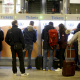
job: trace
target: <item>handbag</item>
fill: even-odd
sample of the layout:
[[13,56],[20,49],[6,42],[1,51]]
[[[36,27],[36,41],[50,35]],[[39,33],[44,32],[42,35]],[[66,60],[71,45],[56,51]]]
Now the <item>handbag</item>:
[[20,49],[22,49],[22,44],[20,43],[14,43],[14,48],[15,50]]
[[20,42],[16,42],[15,44],[14,40],[13,35],[11,30],[10,29],[12,36],[11,37],[14,44],[15,45],[13,45],[15,50],[20,49],[22,49],[22,44]]

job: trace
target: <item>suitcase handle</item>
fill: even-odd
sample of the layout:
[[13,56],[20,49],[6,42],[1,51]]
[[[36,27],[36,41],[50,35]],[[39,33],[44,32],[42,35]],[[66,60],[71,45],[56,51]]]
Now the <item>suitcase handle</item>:
[[[70,46],[70,60],[71,58],[71,44]],[[66,60],[67,58],[67,51],[68,47],[67,45],[66,52]]]

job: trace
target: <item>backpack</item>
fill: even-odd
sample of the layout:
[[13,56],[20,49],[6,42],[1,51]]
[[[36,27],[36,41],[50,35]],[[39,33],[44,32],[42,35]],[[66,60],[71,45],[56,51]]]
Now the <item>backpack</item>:
[[58,44],[58,33],[56,29],[50,29],[48,32],[48,43],[50,46],[52,50],[54,46]]

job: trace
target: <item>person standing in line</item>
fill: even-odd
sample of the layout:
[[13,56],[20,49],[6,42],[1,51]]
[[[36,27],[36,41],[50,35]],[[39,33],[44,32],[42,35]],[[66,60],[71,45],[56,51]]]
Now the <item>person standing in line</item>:
[[0,27],[0,58],[1,56],[2,46],[2,42],[4,39],[4,33],[1,29]]
[[28,69],[32,69],[31,62],[31,55],[33,48],[33,41],[35,43],[37,39],[37,33],[35,29],[33,28],[34,22],[32,21],[31,20],[29,26],[24,29],[23,32],[24,39],[25,45],[25,50],[23,50],[24,58],[27,50],[28,50],[28,65],[27,63],[28,67],[27,65]]
[[[17,68],[16,68],[16,52],[18,54],[19,62],[20,62],[20,71],[21,71],[21,76],[26,76],[29,74],[25,73],[25,68],[24,68],[24,59],[23,59],[23,52],[22,51],[25,48],[25,44],[24,44],[24,38],[23,38],[23,34],[22,34],[21,29],[18,28],[18,23],[17,20],[15,20],[12,22],[12,28],[8,30],[5,38],[5,41],[9,45],[11,46],[11,52],[12,52],[12,70],[14,75],[16,75],[17,74]],[[19,48],[20,46],[18,46],[18,45],[21,45],[21,48],[20,49],[15,49],[15,44],[16,44],[17,48]],[[19,44],[17,45],[17,44]]]
[[[75,66],[75,70],[79,70],[80,72],[80,70],[77,64],[79,64],[78,53],[78,40],[77,40],[72,44],[74,45],[75,53],[75,59],[74,57],[76,68]],[[77,26],[77,29],[75,29],[73,34],[76,34],[79,30],[80,32],[80,22]]]
[[63,24],[59,24],[59,35],[60,33],[58,44],[59,42],[59,49],[60,47],[59,52],[60,65],[60,69],[59,68],[56,70],[54,71],[59,71],[61,68],[62,70],[63,64],[63,60],[65,60],[65,55],[64,57],[65,50],[67,46],[67,44],[68,36],[71,30],[67,30]]
[[43,53],[43,71],[47,70],[46,69],[47,64],[47,60],[48,50],[49,52],[49,60],[48,67],[48,71],[49,71],[53,70],[51,69],[53,61],[53,55],[55,47],[54,46],[53,50],[47,42],[48,31],[51,29],[55,29],[53,26],[53,22],[49,22],[49,25],[46,25],[43,30],[42,33],[43,45],[44,52]]

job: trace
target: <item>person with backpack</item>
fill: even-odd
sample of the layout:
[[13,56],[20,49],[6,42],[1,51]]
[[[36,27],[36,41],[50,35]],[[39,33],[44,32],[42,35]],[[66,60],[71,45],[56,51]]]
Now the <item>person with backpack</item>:
[[[57,38],[57,35],[58,33],[57,33],[57,30],[53,27],[53,22],[49,22],[49,25],[46,25],[45,28],[43,29],[43,31],[42,31],[42,39],[43,39],[43,50],[45,51],[43,52],[43,71],[45,71],[46,70],[46,66],[47,66],[47,55],[48,55],[48,51],[49,51],[49,62],[48,62],[48,71],[51,71],[52,70],[51,68],[53,63],[53,53],[54,53],[54,50],[56,46],[56,41],[58,42],[58,40],[56,39]],[[54,37],[56,35],[56,37]],[[56,41],[55,41],[56,40]],[[55,42],[55,43],[54,43]],[[55,45],[54,45],[55,44]]]
[[58,71],[58,70],[62,69],[63,65],[63,60],[65,60],[65,55],[64,57],[65,50],[67,46],[67,44],[68,36],[71,30],[67,30],[63,24],[59,24],[59,36],[60,34],[59,38],[59,42],[58,40],[59,46],[60,50],[59,48],[59,53],[60,65],[60,69],[59,68],[56,70],[54,71]]
[[1,29],[0,27],[0,54],[2,50],[2,42],[4,39],[4,33]]
[[26,76],[29,74],[25,73],[24,63],[23,52],[22,51],[25,47],[23,35],[21,31],[22,30],[18,28],[18,24],[17,20],[14,20],[12,23],[12,28],[8,30],[5,38],[5,42],[9,45],[11,46],[12,58],[12,67],[13,75],[15,75],[16,77],[17,73],[16,60],[16,52],[18,54],[19,62],[20,62],[20,66],[21,76]]
[[25,45],[25,50],[23,52],[25,58],[26,52],[28,49],[28,63],[27,66],[28,64],[27,68],[29,69],[32,69],[31,62],[31,55],[33,48],[33,43],[35,43],[37,39],[37,31],[33,28],[34,22],[35,21],[30,21],[30,25],[23,30],[23,33]]

